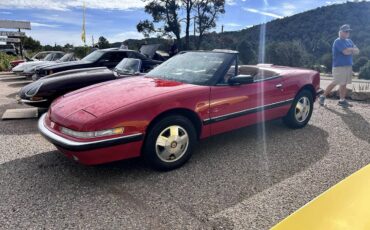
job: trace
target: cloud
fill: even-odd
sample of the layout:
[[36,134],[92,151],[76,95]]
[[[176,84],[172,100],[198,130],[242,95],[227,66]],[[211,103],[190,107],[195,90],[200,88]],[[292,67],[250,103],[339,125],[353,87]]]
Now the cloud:
[[60,45],[64,45],[67,43],[75,45],[82,45],[81,36],[81,31],[79,30],[68,31],[55,29],[56,28],[44,27],[39,27],[37,28],[39,29],[35,30],[26,31],[27,36],[30,36],[35,39],[40,41],[43,45],[54,45],[55,43]]
[[236,4],[235,0],[226,0],[226,4],[229,5],[234,6],[232,5],[236,5]]
[[41,27],[56,28],[60,26],[58,25],[48,24],[33,22],[31,22],[31,27]]
[[233,27],[242,27],[242,25],[235,23],[229,22],[231,23],[227,23],[223,24],[226,26]]
[[[54,10],[63,11],[67,11],[73,8],[82,7],[84,0],[35,0],[31,1],[21,0],[12,0],[10,1],[0,1],[0,8],[7,9],[15,9],[13,8],[22,9],[28,9],[32,8],[37,9]],[[127,10],[134,9],[143,8],[145,4],[143,1],[139,0],[90,0],[86,2],[86,8],[97,9],[120,10]]]
[[3,11],[1,12],[0,13],[0,14],[4,14],[8,15],[13,14],[11,12]]
[[107,38],[110,43],[117,42],[121,42],[128,39],[140,39],[144,38],[142,34],[136,31],[126,31],[128,32],[124,32],[116,34],[112,36],[108,36]]
[[257,9],[251,8],[247,8],[245,7],[242,9],[248,12],[259,14],[275,18],[283,18],[283,16],[279,15],[269,12],[263,11]]

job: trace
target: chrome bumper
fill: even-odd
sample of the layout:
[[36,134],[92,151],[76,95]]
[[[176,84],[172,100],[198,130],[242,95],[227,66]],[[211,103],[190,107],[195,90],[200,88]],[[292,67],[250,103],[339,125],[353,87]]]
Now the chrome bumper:
[[40,103],[47,102],[47,99],[45,99],[37,101],[33,101],[24,99],[20,99],[18,100],[20,103],[29,104],[36,104]]
[[74,151],[83,151],[95,149],[100,148],[108,147],[121,144],[125,144],[137,141],[143,140],[144,134],[140,133],[113,138],[103,140],[86,142],[73,141],[60,136],[52,132],[45,126],[44,121],[47,114],[43,114],[38,122],[38,128],[42,135],[49,141],[55,145],[64,149]]

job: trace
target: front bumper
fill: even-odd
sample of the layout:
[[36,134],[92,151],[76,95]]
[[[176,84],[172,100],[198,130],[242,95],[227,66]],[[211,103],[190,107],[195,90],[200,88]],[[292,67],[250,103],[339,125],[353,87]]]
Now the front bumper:
[[41,116],[38,122],[38,129],[45,138],[52,143],[68,157],[72,158],[84,164],[90,164],[88,165],[98,164],[125,159],[140,156],[144,135],[140,133],[113,138],[95,141],[73,141],[58,135],[48,129],[45,125],[45,120],[46,114]]

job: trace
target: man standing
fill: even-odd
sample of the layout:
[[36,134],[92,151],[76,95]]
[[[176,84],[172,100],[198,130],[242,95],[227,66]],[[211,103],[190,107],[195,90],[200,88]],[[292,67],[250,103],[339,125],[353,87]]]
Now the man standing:
[[340,99],[338,103],[341,107],[346,107],[350,106],[348,102],[345,99],[347,91],[346,85],[352,83],[352,75],[353,55],[359,54],[359,50],[349,38],[349,35],[351,30],[350,25],[346,24],[341,26],[339,32],[339,37],[334,41],[332,49],[333,61],[332,70],[332,74],[334,79],[332,83],[327,87],[323,95],[319,96],[319,104],[324,106],[325,99],[330,93],[335,86],[339,84],[339,93]]

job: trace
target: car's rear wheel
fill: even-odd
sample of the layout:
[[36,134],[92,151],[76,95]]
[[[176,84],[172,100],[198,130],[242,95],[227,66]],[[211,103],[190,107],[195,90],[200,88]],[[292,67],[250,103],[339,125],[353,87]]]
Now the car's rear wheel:
[[295,98],[291,107],[288,113],[283,119],[284,122],[288,127],[296,129],[298,128],[302,128],[307,125],[311,117],[313,110],[313,96],[311,92],[307,90],[302,90]]
[[180,167],[190,159],[194,146],[197,140],[196,131],[192,123],[185,117],[177,115],[172,115],[162,119],[158,122],[150,129],[145,142],[143,156],[150,166],[156,169],[165,171],[174,169]]

